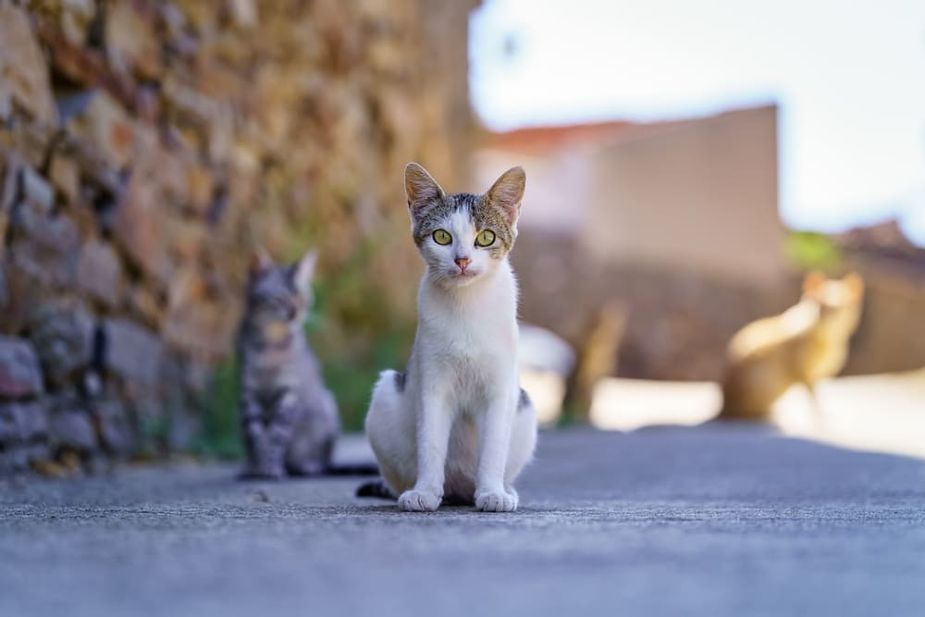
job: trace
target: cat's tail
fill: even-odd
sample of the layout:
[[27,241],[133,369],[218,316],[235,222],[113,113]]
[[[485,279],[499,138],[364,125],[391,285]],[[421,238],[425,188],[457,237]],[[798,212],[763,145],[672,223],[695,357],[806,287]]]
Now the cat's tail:
[[354,463],[352,464],[330,464],[325,468],[324,475],[333,476],[367,476],[379,474],[379,467],[374,463]]
[[356,496],[366,498],[375,498],[391,500],[396,500],[396,497],[388,487],[383,480],[376,480],[363,483],[356,489]]

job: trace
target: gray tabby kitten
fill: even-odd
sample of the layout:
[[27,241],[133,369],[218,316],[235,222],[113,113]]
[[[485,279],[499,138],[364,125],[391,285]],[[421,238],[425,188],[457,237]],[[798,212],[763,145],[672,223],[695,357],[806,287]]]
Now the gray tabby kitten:
[[374,465],[334,467],[331,463],[335,442],[340,430],[339,416],[334,396],[324,385],[318,362],[304,337],[303,325],[312,301],[311,283],[316,262],[316,252],[310,251],[292,266],[276,266],[265,252],[260,251],[254,256],[247,288],[246,306],[238,341],[240,380],[242,391],[240,411],[247,456],[244,477],[279,478],[287,474],[293,475],[350,474],[377,473]]

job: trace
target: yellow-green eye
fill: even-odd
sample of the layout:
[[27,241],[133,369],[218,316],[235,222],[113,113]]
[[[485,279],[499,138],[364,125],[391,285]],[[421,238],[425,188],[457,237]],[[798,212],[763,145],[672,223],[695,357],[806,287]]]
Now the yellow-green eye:
[[437,229],[432,235],[435,242],[440,245],[449,245],[452,241],[452,237],[450,233],[443,229]]
[[491,246],[494,242],[496,237],[494,232],[487,229],[480,231],[476,238],[476,245],[480,247],[486,247]]

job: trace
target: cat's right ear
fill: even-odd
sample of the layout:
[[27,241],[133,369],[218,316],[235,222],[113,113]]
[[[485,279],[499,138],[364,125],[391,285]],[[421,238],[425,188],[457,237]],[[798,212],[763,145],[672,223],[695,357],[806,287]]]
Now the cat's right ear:
[[410,162],[405,166],[404,179],[408,206],[413,215],[420,208],[435,200],[445,198],[445,192],[436,181],[422,166],[415,162]]
[[303,297],[309,298],[311,291],[311,284],[313,279],[318,257],[316,250],[312,249],[307,251],[293,267],[292,274],[294,283],[296,288]]
[[273,265],[272,259],[267,251],[261,246],[254,247],[251,257],[249,271],[252,277],[263,273],[270,269]]
[[803,286],[803,291],[805,295],[812,297],[820,296],[827,279],[826,279],[825,275],[818,271],[811,271],[804,277]]
[[856,272],[851,272],[842,279],[843,283],[855,298],[863,297],[865,284],[861,275]]

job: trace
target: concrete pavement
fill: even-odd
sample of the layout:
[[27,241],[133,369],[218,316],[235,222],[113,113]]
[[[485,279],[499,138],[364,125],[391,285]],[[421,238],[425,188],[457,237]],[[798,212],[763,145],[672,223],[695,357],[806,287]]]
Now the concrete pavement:
[[[399,514],[392,503],[354,499],[355,478],[267,483],[235,483],[234,468],[220,465],[127,468],[110,477],[0,486],[0,615],[100,616],[105,615],[435,615],[925,615],[925,462],[911,458],[849,451],[780,436],[761,428],[709,425],[695,428],[652,428],[625,434],[578,430],[543,433],[538,458],[520,484],[522,508],[515,514],[480,514],[465,508],[449,508],[434,514]],[[354,441],[347,448],[354,457],[359,447]]]

